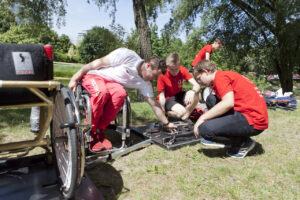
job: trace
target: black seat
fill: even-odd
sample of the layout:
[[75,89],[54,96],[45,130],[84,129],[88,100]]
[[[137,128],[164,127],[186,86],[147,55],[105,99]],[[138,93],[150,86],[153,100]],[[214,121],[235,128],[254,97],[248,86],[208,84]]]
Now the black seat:
[[[0,80],[37,81],[45,81],[53,79],[53,61],[48,58],[43,45],[31,44],[6,44],[0,43]],[[37,96],[33,94],[25,88],[0,88],[0,105],[13,105],[31,103],[37,103],[41,101]],[[48,89],[41,89],[46,95],[50,95]]]

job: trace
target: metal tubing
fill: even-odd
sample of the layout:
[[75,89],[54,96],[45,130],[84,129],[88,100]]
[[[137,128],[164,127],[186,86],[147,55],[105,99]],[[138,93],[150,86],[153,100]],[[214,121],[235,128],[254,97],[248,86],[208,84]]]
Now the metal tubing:
[[59,89],[60,85],[60,83],[56,81],[14,81],[4,80],[0,80],[1,82],[0,86],[3,88],[44,88]]
[[24,149],[28,147],[33,147],[44,146],[48,145],[48,140],[45,138],[41,139],[43,140],[35,140],[23,141],[11,143],[3,144],[0,145],[0,152],[10,151],[13,150],[20,149]]
[[105,162],[111,159],[115,159],[138,149],[143,148],[144,148],[151,145],[152,144],[152,140],[151,139],[147,139],[147,140],[141,142],[127,148],[125,148],[119,151],[113,153],[109,155],[104,156],[94,160],[90,161],[86,161],[86,165],[95,164],[93,163],[101,162]]

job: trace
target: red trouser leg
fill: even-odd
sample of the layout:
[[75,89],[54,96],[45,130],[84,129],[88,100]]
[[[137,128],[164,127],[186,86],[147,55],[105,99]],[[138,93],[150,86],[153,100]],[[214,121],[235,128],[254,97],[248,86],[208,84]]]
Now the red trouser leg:
[[92,133],[96,133],[96,129],[98,128],[102,118],[104,107],[104,106],[107,102],[110,96],[106,86],[106,81],[101,77],[96,75],[90,74],[88,74],[83,77],[82,85],[91,94],[90,101],[92,113],[92,118],[91,122],[92,128]]
[[124,103],[124,99],[125,99],[127,94],[126,91],[121,84],[113,82],[107,82],[106,84],[106,88],[109,94],[110,94],[110,98],[103,109],[103,114],[101,120],[98,125],[100,126],[96,127],[103,130],[116,118],[116,116],[120,110]]

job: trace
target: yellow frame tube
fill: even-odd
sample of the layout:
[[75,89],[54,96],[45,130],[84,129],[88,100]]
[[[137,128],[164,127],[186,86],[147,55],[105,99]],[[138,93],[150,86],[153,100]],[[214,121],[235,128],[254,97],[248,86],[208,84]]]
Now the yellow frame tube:
[[[36,106],[41,106],[40,119],[40,129],[37,135],[34,140],[29,140],[17,142],[8,143],[4,144],[0,144],[0,152],[10,151],[27,148],[34,147],[42,146],[46,146],[50,144],[50,139],[45,137],[46,132],[50,124],[52,119],[53,109],[53,101],[51,97],[48,97],[41,91],[37,88],[42,88],[55,89],[59,90],[60,86],[60,83],[56,81],[4,81],[0,80],[0,87],[5,88],[27,88],[31,92],[41,99],[44,102],[40,103],[25,104],[6,106],[0,106],[0,108],[22,108]],[[44,107],[47,107],[48,111],[45,119],[45,111]]]

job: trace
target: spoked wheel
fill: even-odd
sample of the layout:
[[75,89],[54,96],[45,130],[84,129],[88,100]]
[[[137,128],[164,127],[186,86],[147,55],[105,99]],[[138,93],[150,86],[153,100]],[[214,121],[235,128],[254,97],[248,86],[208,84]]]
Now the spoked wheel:
[[64,197],[68,199],[72,197],[76,188],[79,177],[78,148],[78,141],[76,133],[75,123],[75,119],[72,107],[68,93],[66,88],[62,88],[61,90],[56,93],[54,101],[53,116],[51,131],[52,146],[55,154],[59,179],[61,186],[61,191]]

